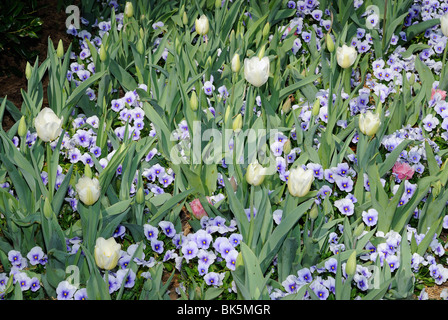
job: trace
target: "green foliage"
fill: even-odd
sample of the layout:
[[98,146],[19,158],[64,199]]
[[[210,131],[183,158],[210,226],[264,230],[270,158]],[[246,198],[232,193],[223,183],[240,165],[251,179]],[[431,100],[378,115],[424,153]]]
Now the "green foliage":
[[30,39],[38,39],[42,23],[41,18],[37,16],[37,11],[39,7],[37,0],[25,0],[17,1],[5,0],[0,3],[0,53],[23,58],[30,60],[36,56],[37,52],[29,49]]

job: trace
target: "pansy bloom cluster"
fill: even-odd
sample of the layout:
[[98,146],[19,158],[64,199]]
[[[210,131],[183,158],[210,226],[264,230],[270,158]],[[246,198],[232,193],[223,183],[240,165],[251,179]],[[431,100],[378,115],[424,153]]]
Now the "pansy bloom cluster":
[[[351,282],[352,288],[356,288],[354,300],[361,300],[367,291],[379,283],[379,269],[370,263],[379,260],[381,267],[386,263],[394,274],[399,268],[402,261],[400,253],[402,241],[407,241],[409,246],[412,241],[422,242],[426,234],[417,234],[416,228],[408,227],[405,240],[400,234],[392,230],[386,234],[379,232],[375,235],[382,241],[376,246],[369,241],[365,247],[367,253],[360,255],[360,260],[365,262],[361,264],[357,263]],[[333,255],[320,264],[301,268],[294,274],[289,275],[282,282],[282,288],[269,287],[271,299],[276,300],[292,294],[298,293],[300,289],[304,289],[302,299],[308,300],[312,299],[311,292],[320,300],[332,300],[335,296],[335,277],[338,268],[340,267],[344,282],[349,278],[346,272],[347,262],[338,267],[338,261]],[[429,271],[431,277],[439,286],[448,280],[448,268],[437,261],[437,258],[444,255],[444,247],[437,239],[433,239],[430,246],[431,251],[421,256],[417,253],[413,254],[410,262],[412,271],[415,275],[424,269]],[[337,248],[337,252],[333,250],[332,254],[338,254],[346,250],[341,240],[344,227],[339,224],[336,232],[332,232],[329,236],[329,247]],[[359,237],[360,240],[368,231],[364,231]],[[423,291],[422,298],[426,298]]]
[[[171,265],[170,269],[187,270],[201,277],[207,286],[227,288],[230,293],[235,292],[234,284],[228,282],[229,271],[235,270],[238,253],[238,247],[242,240],[242,236],[237,232],[236,223],[233,219],[229,224],[223,217],[210,218],[206,216],[200,220],[201,228],[195,232],[191,232],[186,235],[182,232],[178,232],[172,222],[163,220],[154,226],[148,223],[144,224],[143,231],[146,240],[140,243],[129,244],[126,249],[119,251],[117,266],[103,275],[103,279],[108,282],[109,294],[117,294],[121,287],[131,290],[151,277],[150,269],[159,264]],[[67,280],[62,280],[56,290],[58,300],[88,300],[86,288],[79,287]],[[11,251],[9,258],[14,267],[11,271],[10,276],[22,269],[27,262],[21,256],[19,252]],[[40,248],[35,247],[27,256],[32,264],[37,262],[45,265],[45,256]],[[67,239],[67,249],[71,255],[75,255],[80,249],[81,240],[77,238]],[[121,242],[126,236],[126,227],[119,225],[113,236]],[[185,289],[184,281],[188,282],[192,280],[187,277],[176,287],[176,291],[180,295],[180,291]],[[22,277],[16,277],[24,282],[24,286],[29,283],[28,289],[33,283],[32,279],[25,278],[25,272]],[[5,286],[8,280],[7,274],[2,274],[0,283]],[[39,289],[39,280],[33,288]],[[135,264],[136,268],[131,268],[131,262]]]
[[9,273],[0,273],[0,298],[4,298],[4,292],[13,285],[19,286],[21,291],[35,293],[41,288],[41,276],[39,273],[45,269],[47,261],[47,256],[40,246],[34,246],[24,257],[20,251],[14,250],[9,250],[7,257],[10,264],[10,269]]
[[[176,233],[171,226],[165,226],[164,232],[169,229],[172,242],[173,248],[163,252],[163,249],[159,248],[161,256],[163,253],[163,261],[174,260],[177,271],[188,269],[187,273],[196,274],[201,277],[208,286],[219,287],[224,286],[223,279],[228,277],[230,271],[235,270],[237,257],[239,253],[238,247],[242,240],[242,236],[238,232],[235,220],[231,220],[228,225],[225,218],[218,216],[213,218],[205,216],[200,219],[201,229],[184,235],[182,232]],[[158,230],[149,224],[145,224],[145,235],[153,247],[161,244],[157,241]],[[232,286],[228,282],[224,287]],[[191,281],[191,279],[185,279],[186,282]],[[181,283],[181,288],[184,287]]]

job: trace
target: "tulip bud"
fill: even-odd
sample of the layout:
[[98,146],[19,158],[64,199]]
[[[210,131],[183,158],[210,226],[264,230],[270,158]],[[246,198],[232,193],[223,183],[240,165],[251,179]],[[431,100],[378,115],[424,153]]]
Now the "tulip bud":
[[234,40],[235,42],[235,31],[233,28],[232,30],[229,37],[229,43],[233,43]]
[[178,56],[179,54],[180,56],[181,52],[182,47],[180,42],[178,38],[176,38],[175,41],[175,49]]
[[94,256],[97,266],[101,268],[106,270],[110,270],[114,268],[117,264],[120,256],[121,245],[115,241],[115,240],[112,236],[107,240],[101,237],[96,240],[96,244],[94,250]]
[[219,8],[217,9],[221,8],[222,4],[222,1],[220,0],[215,0],[215,8]]
[[341,68],[348,68],[352,66],[355,61],[357,57],[357,52],[355,48],[350,46],[349,48],[345,43],[342,47],[338,47],[337,50],[337,62]]
[[104,62],[107,58],[107,53],[105,48],[103,44],[101,44],[99,51],[100,61]]
[[355,274],[356,270],[356,264],[357,266],[356,259],[356,249],[349,257],[347,261],[345,270],[347,275],[349,276],[353,276]]
[[306,195],[310,190],[312,184],[314,180],[314,175],[312,170],[305,170],[300,166],[291,170],[288,179],[288,190],[291,195],[298,197],[302,197]]
[[327,49],[331,54],[334,51],[335,47],[335,45],[330,33],[327,33],[326,37],[326,41]]
[[208,19],[205,15],[201,15],[199,19],[196,19],[195,24],[195,28],[197,33],[202,36],[207,34],[209,30],[209,23]]
[[197,285],[194,289],[194,294],[193,299],[196,300],[203,300],[202,297],[202,291],[200,287],[198,286]]
[[139,31],[139,35],[141,39],[144,39],[145,38],[145,34],[143,28],[140,28]]
[[126,2],[125,7],[125,12],[124,12],[127,17],[130,18],[133,16],[134,10],[132,2]]
[[265,175],[266,169],[259,164],[255,159],[255,162],[249,164],[247,168],[246,175],[246,181],[250,184],[256,186],[260,185],[263,181],[265,177]]
[[50,201],[47,197],[46,197],[44,201],[44,205],[43,210],[44,216],[48,219],[52,218],[54,214]]
[[136,195],[136,202],[139,204],[144,204],[145,202],[145,196],[144,191],[142,187],[140,187],[137,192]]
[[236,132],[236,133],[241,131],[243,124],[242,114],[240,112],[234,120],[233,123],[233,131]]
[[64,55],[64,51],[62,39],[61,41],[60,39],[58,44],[57,51],[57,56],[58,58],[62,58]]
[[229,104],[226,108],[226,109],[224,117],[224,122],[225,124],[229,123],[228,120],[229,122],[231,108]]
[[286,155],[290,153],[292,149],[291,144],[291,142],[289,138],[288,140],[286,140],[283,146],[283,150]]
[[360,131],[364,134],[369,136],[373,136],[377,132],[381,122],[378,114],[374,114],[369,110],[365,113],[360,115],[359,121],[359,125]]
[[182,21],[184,25],[188,25],[188,17],[186,12],[184,10],[182,17]]
[[26,123],[25,116],[22,116],[19,123],[18,130],[18,135],[23,138],[27,133],[27,128]]
[[316,99],[313,105],[312,111],[312,115],[314,116],[318,116],[320,111],[320,100],[318,99]]
[[237,29],[237,35],[236,33],[237,39],[238,37],[240,41],[243,41],[244,39],[245,29],[244,25],[239,25],[239,27]]
[[269,34],[270,28],[270,24],[271,23],[267,22],[264,27],[262,33],[263,38],[267,38]]
[[282,110],[286,115],[291,109],[291,99],[288,97],[283,104],[282,109]]
[[235,193],[237,190],[237,184],[236,180],[234,176],[232,176],[229,180],[232,187]]
[[196,111],[198,108],[198,102],[197,95],[195,91],[192,91],[192,93],[190,99],[190,108],[194,111]]
[[265,45],[263,45],[263,46],[260,50],[258,54],[259,61],[260,59],[261,61],[264,57],[265,53]]
[[210,68],[212,65],[212,61],[211,56],[209,56],[206,61],[206,69]]
[[436,180],[438,181],[434,182],[431,184],[432,188],[432,193],[434,197],[436,197],[441,193],[443,186],[442,187],[442,182],[440,180]]
[[27,62],[25,71],[26,79],[29,80],[31,76],[32,72],[31,66],[29,62]]
[[138,39],[140,40],[138,40],[136,48],[138,53],[142,55],[143,53],[144,55],[144,46],[143,42],[141,38]]
[[238,73],[241,67],[240,59],[239,54],[235,53],[231,61],[231,68],[233,72]]
[[310,211],[309,215],[310,219],[315,220],[318,216],[318,209],[316,204],[313,204],[313,205]]
[[207,217],[208,215],[204,208],[203,207],[198,197],[191,202],[190,201],[189,205],[192,211],[194,217],[200,220],[203,217]]

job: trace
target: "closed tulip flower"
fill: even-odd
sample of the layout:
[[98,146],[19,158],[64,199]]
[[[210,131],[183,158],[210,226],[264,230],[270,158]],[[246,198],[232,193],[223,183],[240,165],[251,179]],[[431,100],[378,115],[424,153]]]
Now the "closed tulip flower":
[[360,115],[359,123],[359,127],[362,133],[369,136],[376,134],[381,123],[379,116],[379,115],[368,110],[366,113]]
[[314,174],[312,170],[304,170],[301,166],[291,170],[288,179],[288,189],[290,194],[297,197],[302,197],[306,195],[310,190],[312,184],[314,180]]
[[357,57],[357,52],[355,48],[353,47],[348,47],[345,43],[342,47],[338,47],[336,52],[337,54],[337,61],[340,67],[345,69],[351,67],[355,61]]
[[356,260],[356,250],[352,252],[352,253],[349,257],[346,264],[346,270],[345,268],[346,273],[348,276],[352,276],[355,274],[356,270],[357,261]]
[[125,12],[124,12],[127,17],[130,18],[133,16],[134,10],[132,2],[126,2],[125,7]]
[[259,87],[266,83],[269,77],[270,63],[268,56],[261,59],[257,56],[255,56],[250,59],[245,58],[244,63],[244,75],[246,80],[250,83],[256,87]]
[[196,19],[195,24],[195,28],[197,33],[202,36],[207,34],[209,30],[209,23],[208,19],[205,15],[201,15],[199,19]]
[[109,270],[114,268],[117,265],[120,254],[121,245],[117,243],[113,237],[111,237],[107,240],[101,237],[96,240],[96,244],[94,250],[94,254],[96,265],[102,269]]
[[58,44],[57,51],[57,56],[58,58],[62,58],[64,55],[64,51],[62,39],[61,41],[60,39]]
[[100,187],[99,182],[97,178],[82,177],[78,181],[78,182],[75,187],[78,194],[79,198],[84,204],[89,206],[93,204],[99,199],[100,195]]
[[441,29],[442,33],[446,36],[448,36],[448,13],[440,17],[441,27]]
[[250,184],[256,186],[260,185],[263,181],[265,176],[265,173],[266,169],[257,162],[259,161],[255,161],[255,162],[249,164],[247,168],[246,177],[246,181]]
[[26,79],[29,80],[32,74],[32,68],[29,62],[27,62],[25,70]]
[[62,131],[62,122],[63,118],[59,118],[52,109],[47,107],[43,108],[34,120],[34,125],[36,129],[37,134],[42,141],[48,142],[57,139]]
[[231,68],[233,72],[238,73],[241,67],[239,54],[235,53],[231,61]]
[[195,91],[192,91],[192,93],[190,99],[190,106],[193,111],[196,111],[198,108],[198,102],[197,95]]
[[330,33],[327,33],[326,38],[326,42],[327,48],[329,52],[333,52],[335,48],[335,45],[332,37]]
[[18,134],[21,138],[22,137],[26,136],[27,132],[27,129],[25,116],[22,116],[19,123],[18,130]]
[[233,122],[233,131],[236,132],[240,132],[242,128],[243,124],[242,114],[240,113],[239,113]]

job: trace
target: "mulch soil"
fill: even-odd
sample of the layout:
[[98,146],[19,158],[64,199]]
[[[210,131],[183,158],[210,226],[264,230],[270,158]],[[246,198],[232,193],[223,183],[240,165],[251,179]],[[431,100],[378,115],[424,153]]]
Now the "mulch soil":
[[[42,19],[43,23],[41,29],[38,33],[39,39],[26,39],[26,44],[29,49],[37,51],[37,56],[39,59],[39,65],[47,58],[48,38],[52,40],[54,47],[56,48],[60,39],[62,39],[65,50],[73,40],[73,36],[66,33],[66,28],[65,23],[67,16],[64,9],[58,10],[57,5],[58,0],[38,0],[39,7],[35,15]],[[5,95],[16,107],[20,109],[23,102],[21,93],[21,89],[26,90],[27,82],[25,75],[25,69],[27,60],[12,54],[11,48],[5,50],[0,53],[0,97],[4,99]],[[6,110],[2,124],[4,130],[7,131],[15,123],[13,119]],[[46,90],[48,82],[47,76],[43,78],[44,96],[44,106],[46,103]],[[36,57],[29,63],[34,64]]]

